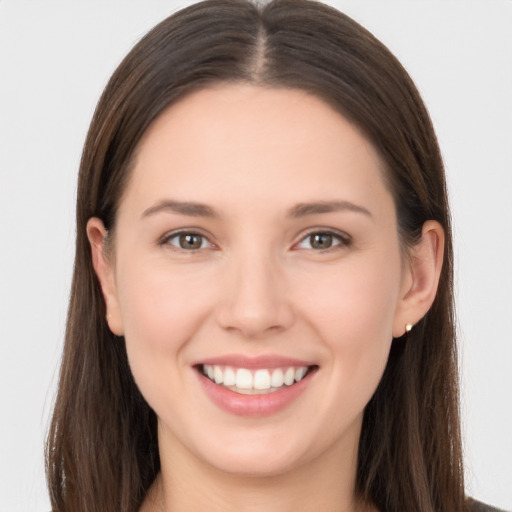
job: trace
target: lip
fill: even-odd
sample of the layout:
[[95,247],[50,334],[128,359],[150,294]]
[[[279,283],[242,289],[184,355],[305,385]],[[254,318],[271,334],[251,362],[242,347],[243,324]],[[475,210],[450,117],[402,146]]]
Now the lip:
[[316,366],[315,362],[275,355],[250,356],[239,354],[230,354],[228,355],[210,358],[194,362],[191,366],[195,367],[201,365],[209,365],[230,366],[238,368],[255,369],[263,368],[268,369],[273,369],[287,367]]
[[[285,386],[278,390],[264,394],[241,394],[213,382],[199,371],[198,366],[195,367],[195,372],[205,393],[213,403],[221,409],[231,414],[247,417],[263,417],[275,414],[291,405],[308,387],[318,370],[318,366],[304,364],[304,361],[296,366],[314,366],[304,378],[290,386]],[[228,364],[226,358],[207,359],[203,364]],[[259,357],[256,366],[256,360],[252,360],[255,364],[252,368],[262,367],[262,361]],[[275,367],[283,366],[284,359],[280,358]],[[289,362],[297,360],[287,359],[285,365],[295,366]],[[209,361],[222,361],[219,363],[213,363]],[[268,360],[263,364],[269,364]],[[249,366],[240,366],[247,368]]]

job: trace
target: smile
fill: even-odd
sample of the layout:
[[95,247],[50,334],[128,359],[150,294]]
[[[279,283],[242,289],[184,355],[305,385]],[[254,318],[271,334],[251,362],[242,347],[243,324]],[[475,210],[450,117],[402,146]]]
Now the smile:
[[262,417],[275,414],[287,408],[299,398],[311,384],[319,369],[318,365],[298,360],[280,357],[267,357],[249,358],[238,355],[231,355],[192,364],[205,395],[219,408],[231,414],[248,417]]
[[301,381],[313,367],[306,366],[275,368],[270,369],[262,368],[258,369],[238,368],[229,366],[213,365],[204,364],[200,365],[199,369],[209,380],[230,390],[236,393],[250,395],[263,394],[275,392],[285,387],[291,386]]

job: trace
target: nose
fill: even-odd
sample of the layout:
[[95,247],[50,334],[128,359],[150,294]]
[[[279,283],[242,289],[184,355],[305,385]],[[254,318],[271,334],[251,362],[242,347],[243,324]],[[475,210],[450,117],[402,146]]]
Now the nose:
[[223,276],[222,295],[217,311],[218,323],[223,329],[237,333],[248,339],[257,339],[289,329],[294,320],[294,314],[283,272],[278,263],[269,256],[258,254],[256,250],[252,256],[247,255],[229,263],[229,268],[227,275]]

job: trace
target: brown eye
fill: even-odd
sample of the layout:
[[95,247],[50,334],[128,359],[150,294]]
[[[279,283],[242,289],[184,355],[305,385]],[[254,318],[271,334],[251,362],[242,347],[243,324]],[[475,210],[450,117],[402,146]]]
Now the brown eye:
[[330,248],[333,244],[333,235],[326,233],[316,233],[309,236],[310,244],[312,248],[321,250]]
[[202,245],[202,236],[195,234],[182,234],[179,238],[179,244],[182,249],[199,249]]
[[197,233],[185,232],[181,232],[173,235],[167,238],[165,242],[179,249],[191,251],[202,249],[210,246],[209,242],[204,236]]
[[300,249],[307,249],[319,251],[323,251],[338,247],[340,249],[349,245],[351,241],[349,236],[327,231],[319,231],[313,232],[303,238],[297,246]]

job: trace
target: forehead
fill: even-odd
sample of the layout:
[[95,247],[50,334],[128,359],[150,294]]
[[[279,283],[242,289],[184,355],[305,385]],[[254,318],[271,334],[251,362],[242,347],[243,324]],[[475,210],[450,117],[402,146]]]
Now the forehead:
[[255,201],[276,201],[281,202],[307,200],[307,195],[318,196],[333,195],[335,190],[342,195],[352,195],[354,200],[364,192],[383,188],[383,166],[377,152],[356,126],[348,121],[319,98],[300,90],[264,88],[245,84],[231,84],[212,87],[192,93],[163,112],[145,133],[138,146],[126,197],[136,195],[139,200],[147,203],[159,195],[170,194],[180,200],[211,200],[213,192],[216,200],[231,199],[242,196]]

